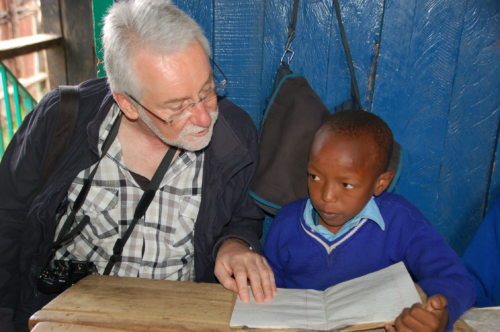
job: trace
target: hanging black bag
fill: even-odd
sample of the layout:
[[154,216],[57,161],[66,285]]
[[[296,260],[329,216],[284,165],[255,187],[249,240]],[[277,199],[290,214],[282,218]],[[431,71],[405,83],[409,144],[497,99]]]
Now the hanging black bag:
[[307,196],[307,165],[310,147],[315,132],[321,125],[329,111],[304,77],[291,71],[289,65],[293,55],[291,44],[294,38],[298,5],[299,1],[295,0],[293,5],[291,22],[288,29],[288,37],[284,52],[275,78],[273,92],[265,111],[261,128],[259,146],[259,164],[251,188],[251,195],[259,205],[268,213],[274,215],[280,207],[289,202]]
[[318,96],[312,89],[304,77],[290,72],[281,78],[266,110],[260,138],[259,163],[251,188],[251,195],[264,210],[271,214],[275,214],[282,205],[299,198],[307,196],[307,165],[310,147],[315,132],[321,126],[328,111]]

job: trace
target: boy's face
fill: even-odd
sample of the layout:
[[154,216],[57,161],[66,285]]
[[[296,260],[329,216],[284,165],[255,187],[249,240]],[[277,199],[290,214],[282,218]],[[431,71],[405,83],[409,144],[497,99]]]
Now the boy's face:
[[309,194],[313,205],[320,217],[320,224],[335,233],[348,221],[358,214],[373,195],[379,195],[387,188],[392,178],[392,172],[387,172],[380,174],[376,145],[372,138],[365,134],[353,137],[342,134],[336,134],[324,126],[316,135],[311,150],[308,166],[308,184]]

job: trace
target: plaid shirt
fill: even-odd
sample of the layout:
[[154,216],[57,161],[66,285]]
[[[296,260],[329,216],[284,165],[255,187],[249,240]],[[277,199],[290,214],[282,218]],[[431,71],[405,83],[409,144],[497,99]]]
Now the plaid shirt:
[[[204,153],[186,151],[174,159],[144,217],[138,222],[123,249],[121,262],[115,264],[110,274],[114,275],[158,279],[183,280],[194,280],[194,248],[193,244],[194,226],[199,210],[201,199],[202,171]],[[74,259],[94,262],[98,270],[102,274],[110,258],[115,241],[124,235],[133,218],[134,211],[143,191],[130,173],[123,161],[119,142],[116,138],[104,158],[102,158],[85,201],[76,216],[75,226],[86,215],[90,217],[90,223],[71,241],[56,252],[55,259]],[[83,185],[83,181],[88,178],[95,165],[79,173],[68,190],[68,207],[60,219],[56,232],[57,237]],[[99,134],[99,150],[107,136],[114,121],[120,111],[115,104],[101,126]]]

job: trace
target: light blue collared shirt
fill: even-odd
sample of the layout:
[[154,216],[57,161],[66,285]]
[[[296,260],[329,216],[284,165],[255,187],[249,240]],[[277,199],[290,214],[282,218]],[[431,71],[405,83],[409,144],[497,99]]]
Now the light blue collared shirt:
[[354,217],[343,225],[339,231],[335,234],[330,231],[325,227],[319,224],[315,225],[315,217],[317,214],[313,207],[310,199],[308,199],[304,210],[303,217],[307,226],[314,232],[318,233],[328,241],[333,241],[337,239],[359,224],[362,219],[366,218],[374,222],[383,230],[385,230],[385,223],[373,196],[371,198],[360,212]]

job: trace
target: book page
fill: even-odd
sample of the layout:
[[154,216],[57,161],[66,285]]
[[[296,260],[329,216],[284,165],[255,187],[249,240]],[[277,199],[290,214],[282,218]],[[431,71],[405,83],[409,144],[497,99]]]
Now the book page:
[[401,312],[403,308],[408,307],[417,302],[421,302],[418,293],[410,276],[406,269],[404,263],[400,262],[386,268],[339,284],[329,288],[324,292],[328,321],[328,329],[335,329],[357,324],[393,321]]
[[273,328],[295,328],[313,330],[326,330],[327,326],[324,307],[322,291],[298,289],[290,289],[278,288],[277,292],[272,301],[257,304],[252,297],[250,303],[243,303],[238,297],[235,304],[230,322],[230,327]]
[[258,305],[253,299],[245,305],[237,298],[230,323],[232,327],[243,326],[254,328],[292,328],[314,330],[329,330],[335,328],[342,328],[357,324],[385,322],[392,321],[404,308],[421,301],[418,293],[402,261],[379,271],[335,285],[324,291],[279,288],[274,299]]

